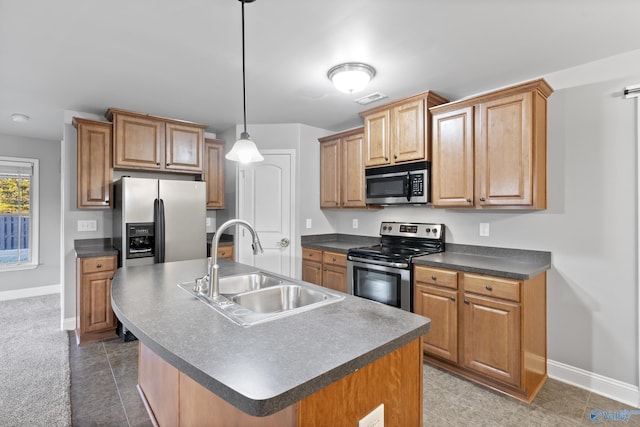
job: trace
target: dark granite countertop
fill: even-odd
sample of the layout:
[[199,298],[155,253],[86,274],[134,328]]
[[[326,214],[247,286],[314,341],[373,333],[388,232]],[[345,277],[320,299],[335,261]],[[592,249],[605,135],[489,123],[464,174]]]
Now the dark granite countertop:
[[314,249],[325,250],[341,253],[347,253],[349,249],[365,246],[377,245],[380,241],[380,237],[360,236],[356,235],[340,234],[327,234],[319,235],[301,236],[301,246]]
[[551,252],[477,246],[454,244],[447,244],[445,252],[419,257],[413,260],[414,264],[444,268],[503,277],[519,280],[528,280],[551,268]]
[[99,238],[97,239],[82,239],[74,240],[74,247],[77,258],[86,258],[93,257],[118,255],[118,251],[113,247],[111,238]]
[[[206,273],[207,259],[201,259],[118,269],[112,284],[112,305],[117,317],[149,348],[168,362],[222,398],[250,415],[261,416],[272,414],[302,399],[427,333],[431,322],[427,318],[361,298],[346,295],[344,300],[294,315],[247,327],[237,325],[177,286],[181,282],[191,281]],[[220,259],[220,276],[251,272],[257,268]]]

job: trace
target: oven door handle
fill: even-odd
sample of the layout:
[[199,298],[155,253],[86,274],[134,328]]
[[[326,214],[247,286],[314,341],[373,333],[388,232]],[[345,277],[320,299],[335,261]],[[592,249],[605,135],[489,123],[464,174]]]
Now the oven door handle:
[[408,263],[394,263],[388,262],[369,259],[361,258],[350,256],[347,257],[351,261],[364,263],[377,265],[389,267],[400,268],[408,268]]

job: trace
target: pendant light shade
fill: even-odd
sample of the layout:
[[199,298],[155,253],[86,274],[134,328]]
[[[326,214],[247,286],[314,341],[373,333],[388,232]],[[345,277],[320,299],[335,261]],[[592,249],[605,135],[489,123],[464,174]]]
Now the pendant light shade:
[[339,91],[346,93],[355,93],[364,89],[376,73],[374,68],[366,64],[360,63],[345,63],[334,66],[330,69],[327,74],[328,77]]
[[259,162],[265,160],[258,150],[254,142],[250,138],[249,134],[247,132],[243,132],[240,137],[235,143],[231,150],[225,157],[230,160],[242,163],[246,163]]
[[234,144],[230,152],[226,154],[225,158],[229,160],[244,163],[249,163],[263,161],[264,157],[259,152],[256,145],[251,139],[247,131],[246,106],[246,89],[245,66],[245,41],[244,18],[244,4],[253,2],[256,0],[239,0],[242,4],[242,68],[243,90],[243,100],[244,130],[241,134],[240,138]]

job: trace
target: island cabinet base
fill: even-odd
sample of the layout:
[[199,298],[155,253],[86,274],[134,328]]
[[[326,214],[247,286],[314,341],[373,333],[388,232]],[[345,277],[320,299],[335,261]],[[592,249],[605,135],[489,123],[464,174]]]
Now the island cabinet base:
[[422,357],[421,340],[418,339],[396,350],[274,414],[264,417],[251,416],[231,405],[166,362],[141,343],[139,354],[139,390],[154,424],[161,426],[195,426],[200,425],[234,427],[277,427],[300,426],[305,427],[336,426],[357,426],[359,420],[383,403],[384,407],[384,425],[388,427],[422,426]]

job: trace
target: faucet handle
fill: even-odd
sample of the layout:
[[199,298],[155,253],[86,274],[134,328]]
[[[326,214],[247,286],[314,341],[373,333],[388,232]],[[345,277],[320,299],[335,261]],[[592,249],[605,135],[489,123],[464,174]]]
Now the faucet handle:
[[196,278],[194,282],[195,282],[194,289],[193,287],[194,292],[199,293],[205,293],[208,291],[209,283],[209,275],[207,274],[200,278]]

